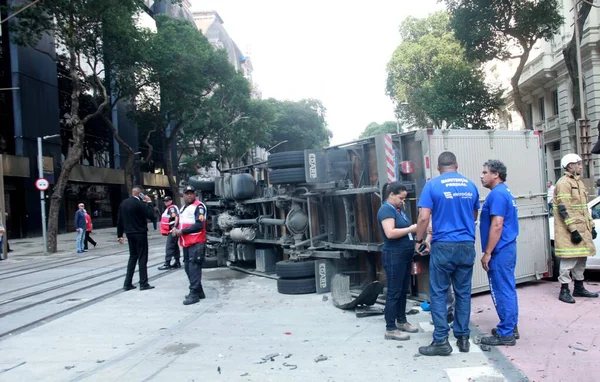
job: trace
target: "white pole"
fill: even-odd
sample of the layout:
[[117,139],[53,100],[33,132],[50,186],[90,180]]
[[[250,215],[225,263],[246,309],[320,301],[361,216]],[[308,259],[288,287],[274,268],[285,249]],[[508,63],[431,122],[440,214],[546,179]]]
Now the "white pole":
[[576,3],[574,2],[573,6],[574,8],[574,19],[575,27],[576,47],[577,61],[578,71],[578,84],[579,88],[580,108],[580,119],[586,119],[585,96],[583,86],[583,77],[584,75],[582,65],[581,47],[580,40],[580,33],[578,23],[578,8]]
[[[43,242],[44,255],[48,255],[47,248],[47,230],[46,226],[45,195],[45,191],[40,191],[41,213],[42,224]],[[42,137],[37,137],[38,147],[38,174],[39,178],[43,178],[43,167],[42,144]]]

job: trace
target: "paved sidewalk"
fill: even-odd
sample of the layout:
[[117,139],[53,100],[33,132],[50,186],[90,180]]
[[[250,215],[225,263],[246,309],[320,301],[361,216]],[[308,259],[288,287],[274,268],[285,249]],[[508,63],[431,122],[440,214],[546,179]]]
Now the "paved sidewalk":
[[[8,255],[9,262],[16,261],[21,261],[32,257],[43,256],[43,236],[30,238],[14,239],[9,240],[11,251]],[[106,248],[120,245],[117,241],[117,227],[98,229],[92,232],[91,236],[97,243],[96,248],[89,244],[89,250],[88,254],[93,254],[97,251]],[[76,255],[76,232],[70,232],[58,235],[57,253],[47,255],[54,256]],[[152,223],[148,223],[148,230],[149,239],[161,237],[160,230],[154,230]]]

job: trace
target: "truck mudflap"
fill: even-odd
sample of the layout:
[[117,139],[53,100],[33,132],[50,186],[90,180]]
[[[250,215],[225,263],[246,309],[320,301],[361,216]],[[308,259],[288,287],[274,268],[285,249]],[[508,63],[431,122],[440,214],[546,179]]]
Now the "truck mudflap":
[[349,276],[337,274],[333,277],[332,284],[332,297],[334,306],[341,309],[346,310],[354,309],[362,305],[371,306],[375,304],[379,295],[383,292],[383,284],[377,281],[373,281],[367,285],[357,298],[353,298],[350,289],[350,280]]

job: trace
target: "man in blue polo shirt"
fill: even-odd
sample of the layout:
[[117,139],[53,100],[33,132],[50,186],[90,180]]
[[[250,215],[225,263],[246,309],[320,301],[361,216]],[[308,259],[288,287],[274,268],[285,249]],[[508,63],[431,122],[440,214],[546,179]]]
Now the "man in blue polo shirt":
[[515,271],[517,251],[516,239],[519,233],[518,214],[517,204],[510,190],[505,184],[507,173],[506,167],[500,160],[489,160],[483,164],[483,170],[480,177],[483,186],[491,190],[483,205],[480,220],[480,230],[483,255],[481,261],[482,265],[488,276],[491,294],[500,322],[497,327],[492,330],[492,336],[482,338],[480,343],[493,346],[504,345],[514,346],[519,335],[517,326],[518,316],[518,303],[516,289]]
[[475,223],[480,205],[477,186],[470,180],[457,172],[458,167],[456,156],[451,152],[444,152],[439,155],[437,168],[441,175],[426,183],[420,196],[418,206],[420,210],[417,224],[416,241],[417,251],[423,245],[429,245],[423,240],[431,216],[433,236],[431,243],[429,272],[430,282],[430,304],[434,325],[433,342],[428,346],[419,347],[420,354],[431,356],[440,355],[445,356],[450,355],[453,350],[448,341],[449,329],[447,318],[446,299],[449,287],[453,285],[456,299],[455,306],[453,330],[460,352],[469,352],[469,339],[470,333],[469,326],[471,306],[471,283],[475,254]]

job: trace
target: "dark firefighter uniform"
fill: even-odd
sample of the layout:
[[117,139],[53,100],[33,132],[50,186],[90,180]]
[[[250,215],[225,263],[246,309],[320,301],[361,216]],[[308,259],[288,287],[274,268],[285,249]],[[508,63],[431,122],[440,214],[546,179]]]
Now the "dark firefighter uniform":
[[[179,216],[179,210],[177,206],[172,203],[172,198],[167,195],[164,199],[164,203],[171,202],[171,204],[165,208],[165,210],[161,216],[160,225],[160,230],[162,235],[167,237],[165,251],[166,254],[165,259],[165,264],[157,269],[161,270],[167,270],[173,268],[181,268],[180,257],[180,251],[177,238],[171,234],[173,228],[177,228],[176,224]],[[170,264],[172,258],[176,259],[174,265]]]
[[[201,282],[202,270],[202,265],[205,255],[206,231],[206,214],[207,210],[205,205],[196,199],[193,202],[185,205],[181,208],[179,217],[180,243],[183,249],[184,268],[189,280],[190,285],[189,287],[190,293],[186,297],[183,303],[187,305],[196,303],[205,296]],[[184,191],[186,193],[196,191],[192,186],[187,186]]]

